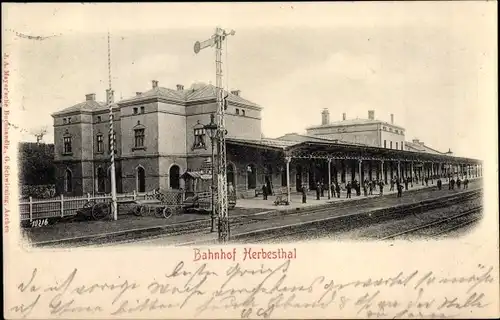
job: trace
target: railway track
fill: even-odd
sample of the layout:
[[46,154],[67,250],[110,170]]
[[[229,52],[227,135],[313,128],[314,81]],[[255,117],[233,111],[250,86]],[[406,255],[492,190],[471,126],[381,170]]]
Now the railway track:
[[436,231],[438,232],[433,232],[429,233],[425,232],[423,235],[433,237],[443,235],[449,232],[471,224],[480,219],[481,218],[474,215],[482,210],[482,205],[465,211],[459,214],[449,217],[442,219],[438,219],[420,226],[415,227],[387,236],[379,238],[378,240],[390,240],[395,239],[399,237],[412,234],[416,234],[420,232],[428,230],[451,222],[458,221],[458,224],[453,224],[447,228]]
[[[382,207],[396,206],[400,203],[394,195],[389,196],[364,198],[354,202],[342,202],[326,205],[321,208],[288,212],[288,213],[277,211],[262,216],[240,216],[230,217],[231,229],[235,231],[233,238],[238,242],[239,238],[248,238],[235,230],[254,224],[258,229],[258,225],[269,221],[269,225],[276,225],[264,241],[282,237],[292,237],[301,233],[296,228],[285,225],[282,227],[275,224],[283,219],[289,219],[301,222],[302,217],[313,215],[322,215],[327,219],[340,217],[349,219],[354,224],[365,219],[363,210],[369,211],[378,210]],[[145,241],[166,238],[173,238],[184,235],[191,235],[203,232],[207,232],[210,228],[210,222],[208,218],[206,221],[167,226],[158,228],[152,231],[145,231],[141,234],[129,233],[117,236],[113,235],[105,235],[94,237],[90,239],[69,239],[63,243],[31,243],[35,246],[77,246],[121,244],[137,242],[138,238]],[[450,195],[440,198],[428,199],[429,194],[433,194],[428,190],[417,190],[405,193],[407,197],[412,197],[415,201],[412,210],[416,212],[421,211],[430,204],[434,207],[441,207],[462,202],[480,196],[483,189],[479,188]],[[260,230],[249,232],[251,238],[255,239],[255,235],[264,236]],[[277,232],[281,236],[274,236]]]
[[[278,242],[284,242],[288,239],[296,242],[298,238],[309,238],[322,231],[326,233],[335,233],[342,232],[344,228],[340,222],[337,226],[327,222],[323,225],[316,224],[315,221],[311,221],[292,225],[284,226],[280,228],[270,228],[234,235],[237,243],[257,243],[277,241]],[[414,215],[438,209],[471,201],[479,197],[479,193],[474,193],[458,195],[441,199],[434,199],[434,201],[423,205],[410,206],[404,210],[407,215]],[[453,221],[457,221],[459,218],[468,216],[481,210],[480,207],[469,210],[458,215],[430,223],[385,237],[376,240],[384,240],[413,232],[448,222]],[[345,229],[353,229],[357,223],[363,224],[370,223],[366,214],[353,214],[352,216],[346,215],[337,218],[348,218],[347,224],[352,224]],[[441,230],[439,234],[429,234],[430,237],[437,236],[474,222],[475,221],[460,221],[460,225],[454,225],[446,230]],[[387,216],[387,219],[398,216],[397,210]],[[379,219],[384,219],[383,214]]]

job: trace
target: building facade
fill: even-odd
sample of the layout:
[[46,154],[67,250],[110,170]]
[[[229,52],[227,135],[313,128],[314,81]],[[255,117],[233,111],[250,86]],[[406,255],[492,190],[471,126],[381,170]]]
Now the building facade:
[[321,117],[322,120],[321,125],[308,127],[306,130],[308,135],[357,144],[382,148],[401,150],[405,150],[404,144],[405,140],[405,129],[394,124],[394,116],[392,113],[390,123],[375,119],[375,110],[368,111],[368,119],[347,119],[346,113],[343,113],[341,121],[330,122],[330,115],[328,109],[323,109]]
[[[210,122],[210,115],[217,111],[215,88],[212,84],[197,83],[186,89],[180,84],[174,89],[160,87],[158,81],[152,81],[152,88],[145,92],[137,92],[135,97],[113,103],[112,98],[105,102],[96,101],[95,94],[88,94],[83,102],[53,114],[55,145],[55,159],[58,192],[67,195],[110,193],[110,146],[112,136],[115,141],[115,157],[117,188],[117,193],[138,192],[146,192],[155,188],[166,189],[183,189],[183,180],[179,177],[187,170],[199,170],[206,159],[211,156],[211,141],[202,127]],[[261,139],[261,107],[256,104],[241,97],[238,90],[227,92],[227,107],[225,121],[229,138]],[[114,135],[109,135],[110,117],[108,105],[112,103]]]
[[[204,128],[217,109],[215,87],[209,84],[196,83],[186,90],[181,84],[174,89],[160,87],[157,81],[153,81],[151,89],[145,92],[137,92],[135,97],[114,103],[111,93],[107,102],[97,102],[94,94],[87,95],[84,102],[53,114],[55,142],[54,156],[57,173],[57,192],[68,195],[110,193],[110,142],[114,139],[116,147],[115,156],[117,193],[148,192],[157,188],[164,190],[189,190],[193,184],[183,179],[197,174],[203,168],[206,177],[207,162],[211,159],[211,142]],[[373,111],[369,111],[367,119],[346,119],[344,113],[342,121],[330,123],[328,110],[322,111],[322,125],[308,128],[305,135],[294,133],[275,139],[263,139],[261,132],[261,107],[241,97],[239,90],[227,93],[226,125],[227,173],[228,182],[234,185],[238,197],[253,197],[266,184],[274,192],[300,191],[304,187],[315,189],[318,182],[326,184],[333,182],[344,183],[355,180],[376,179],[387,182],[393,178],[410,178],[421,183],[423,178],[448,177],[473,177],[482,175],[480,160],[454,157],[449,153],[441,153],[416,140],[405,143],[405,129],[395,125],[393,115],[390,123],[376,120]],[[114,135],[110,134],[109,104],[113,107]]]

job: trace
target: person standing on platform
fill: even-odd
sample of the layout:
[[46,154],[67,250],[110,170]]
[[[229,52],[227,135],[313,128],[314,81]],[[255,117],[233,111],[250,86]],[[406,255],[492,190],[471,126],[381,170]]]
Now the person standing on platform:
[[441,190],[442,188],[442,182],[440,178],[439,180],[438,178],[437,183],[438,190]]
[[335,189],[336,183],[334,182],[333,181],[330,187],[331,196],[334,197],[335,197]]
[[398,182],[397,185],[397,197],[402,197],[403,185]]
[[365,182],[363,184],[363,188],[364,196],[367,197],[368,195],[368,189],[367,182],[365,179]]
[[404,179],[405,186],[405,190],[408,190],[409,178],[405,178],[407,179]]
[[346,189],[347,193],[346,198],[351,198],[351,187],[352,187],[350,182],[348,182],[346,186]]
[[268,188],[266,184],[265,183],[262,187],[263,200],[267,200],[268,194]]
[[457,178],[457,183],[456,181],[457,187],[457,189],[460,189],[461,185],[461,181],[460,178]]
[[425,177],[425,178],[424,182],[425,180],[425,185],[428,186],[428,179],[429,181],[428,177]]
[[373,195],[374,183],[374,181],[373,180],[369,182],[369,195]]
[[336,183],[335,190],[337,194],[337,198],[340,198],[340,191],[341,191],[339,183]]
[[468,189],[468,187],[469,181],[467,177],[464,181],[464,189]]
[[395,180],[394,177],[393,177],[390,182],[390,190],[388,191],[393,191],[394,189]]
[[301,189],[302,195],[302,203],[306,203],[307,202],[307,198],[306,187],[304,184]]
[[320,186],[321,197],[324,197],[324,193],[325,187],[323,181],[321,181]]
[[317,182],[316,187],[316,192],[317,200],[320,200],[321,190],[320,191],[321,187],[321,186],[319,182]]
[[385,182],[381,181],[379,183],[379,195],[381,196],[383,195],[384,183]]
[[455,182],[455,181],[452,177],[450,180],[449,186],[450,190],[454,190]]

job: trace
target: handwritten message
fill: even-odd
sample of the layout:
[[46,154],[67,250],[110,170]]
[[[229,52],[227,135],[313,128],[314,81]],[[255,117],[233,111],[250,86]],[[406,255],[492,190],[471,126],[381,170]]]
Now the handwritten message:
[[[42,270],[35,269],[13,288],[9,288],[16,304],[7,306],[10,314],[18,317],[43,316],[61,318],[91,316],[96,317],[165,317],[169,314],[189,318],[197,317],[204,318],[217,315],[244,318],[270,318],[290,316],[299,311],[308,310],[312,314],[366,318],[440,318],[472,315],[489,306],[496,298],[487,294],[493,292],[492,285],[497,281],[492,267],[479,265],[472,274],[441,275],[430,270],[426,271],[417,270],[403,271],[380,278],[354,279],[336,279],[334,275],[303,274],[299,277],[291,275],[294,262],[290,260],[265,262],[258,268],[247,269],[241,262],[228,263],[228,267],[220,272],[215,263],[186,263],[180,260],[162,274],[152,275],[148,281],[123,278],[119,276],[105,283],[93,283],[88,275],[76,268],[55,278],[53,283],[42,282]],[[322,313],[316,313],[311,310],[318,310]]]

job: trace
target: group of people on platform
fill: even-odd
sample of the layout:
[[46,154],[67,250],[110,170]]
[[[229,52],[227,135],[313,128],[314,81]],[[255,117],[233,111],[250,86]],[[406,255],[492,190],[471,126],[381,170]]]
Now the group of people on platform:
[[[355,178],[352,182],[350,181],[341,184],[336,181],[331,183],[330,187],[331,197],[341,198],[341,190],[346,191],[346,198],[351,198],[354,189],[356,196],[361,196],[361,190],[363,191],[363,195],[366,197],[373,194],[378,188],[379,194],[377,195],[382,196],[384,192],[384,188],[385,184],[383,180],[373,179],[374,180],[365,179],[361,185]],[[419,179],[418,177],[409,177],[405,178],[393,177],[390,181],[390,187],[389,191],[397,190],[397,197],[402,197],[403,190],[408,190],[410,184],[412,188],[414,183],[422,182],[422,185],[428,186],[429,181],[429,177]],[[449,189],[454,190],[456,185],[458,190],[463,184],[463,189],[468,189],[469,180],[466,178],[462,181],[458,176],[456,181],[450,174],[449,177]],[[328,192],[328,184],[326,184],[322,181],[318,181],[315,188],[316,194],[316,200],[320,200],[323,197],[325,197],[325,191]],[[268,195],[272,193],[269,185],[265,184],[262,187],[263,200],[267,200]],[[306,204],[308,187],[304,184],[300,189],[302,196],[302,202]],[[436,183],[438,190],[442,190],[442,182],[440,174],[430,178],[432,182],[437,179]]]

